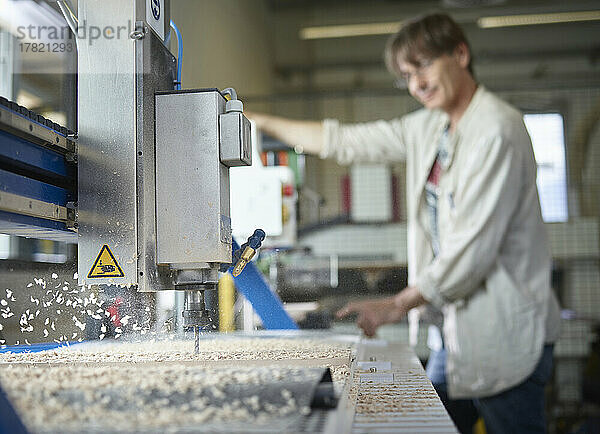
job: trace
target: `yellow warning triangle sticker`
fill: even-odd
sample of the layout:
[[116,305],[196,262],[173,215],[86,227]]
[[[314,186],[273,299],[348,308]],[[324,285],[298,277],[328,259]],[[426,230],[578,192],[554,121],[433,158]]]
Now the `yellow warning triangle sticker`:
[[120,277],[124,277],[124,274],[117,261],[106,243],[102,248],[88,274],[87,278],[97,278]]

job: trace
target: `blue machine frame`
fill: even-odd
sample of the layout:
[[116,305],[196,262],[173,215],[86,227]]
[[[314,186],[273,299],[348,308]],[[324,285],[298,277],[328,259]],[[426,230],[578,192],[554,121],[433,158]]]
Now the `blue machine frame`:
[[0,233],[72,242],[77,242],[76,233],[70,229],[70,220],[74,223],[74,211],[68,211],[69,203],[77,200],[77,183],[76,150],[73,133],[65,128],[10,101],[0,97]]

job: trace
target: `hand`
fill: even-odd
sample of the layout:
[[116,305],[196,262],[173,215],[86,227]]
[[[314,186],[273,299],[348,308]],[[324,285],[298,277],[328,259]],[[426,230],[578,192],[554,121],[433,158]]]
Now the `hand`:
[[377,300],[370,300],[358,302],[350,302],[336,313],[336,317],[340,319],[345,317],[352,313],[358,313],[357,324],[364,332],[366,336],[371,337],[375,335],[377,328],[383,324],[397,322],[405,315],[405,311],[397,307],[394,301],[394,297]]

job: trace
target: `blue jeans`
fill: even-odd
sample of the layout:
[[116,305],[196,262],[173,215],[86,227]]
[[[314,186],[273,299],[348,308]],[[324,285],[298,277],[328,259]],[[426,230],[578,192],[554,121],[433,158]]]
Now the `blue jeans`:
[[541,358],[533,373],[523,382],[510,389],[489,397],[470,400],[454,400],[448,399],[445,378],[445,368],[446,354],[444,349],[431,353],[426,372],[460,432],[471,432],[472,426],[476,419],[473,413],[474,407],[483,418],[487,432],[491,434],[518,433],[546,433],[544,389],[552,373],[553,357],[553,345],[545,345]]
[[479,416],[478,412],[474,404],[472,399],[451,399],[448,397],[446,380],[446,352],[443,348],[439,351],[431,351],[426,367],[426,372],[436,391],[447,411],[460,433],[465,434],[472,434],[473,427]]

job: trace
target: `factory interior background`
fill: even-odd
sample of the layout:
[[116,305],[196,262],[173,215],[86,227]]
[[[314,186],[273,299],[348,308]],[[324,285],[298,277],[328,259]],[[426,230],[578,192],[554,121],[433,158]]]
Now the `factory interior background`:
[[[397,87],[382,61],[386,40],[405,18],[431,11],[446,11],[463,27],[471,44],[476,80],[521,110],[533,144],[538,170],[538,189],[553,259],[552,284],[562,309],[561,335],[555,347],[555,362],[547,393],[548,432],[573,433],[600,426],[600,230],[600,14],[598,1],[522,0],[223,0],[170,0],[171,17],[183,35],[184,47],[182,82],[185,89],[234,87],[247,110],[309,120],[332,118],[353,122],[396,118],[420,108],[404,86]],[[259,132],[254,135],[259,147],[252,157],[262,165],[255,185],[232,178],[231,199],[233,237],[243,241],[264,222],[268,236],[254,262],[301,328],[358,334],[353,321],[334,319],[333,313],[348,301],[392,295],[407,284],[405,169],[404,164],[356,164],[348,166],[302,154]],[[97,296],[116,313],[125,304],[130,319],[111,331],[72,305],[58,305],[51,289],[77,286],[77,244],[40,239],[14,233],[0,235],[0,307],[4,313],[7,299],[14,315],[0,318],[0,342],[3,346],[122,337],[132,333],[178,332],[183,297],[171,290],[164,293],[137,293],[134,288],[111,287]],[[40,25],[58,23],[63,19],[55,2],[0,0],[0,95],[73,131],[77,131],[76,53],[23,53],[21,40],[11,27],[9,8],[17,8]],[[220,331],[263,329],[261,321],[241,294],[230,293],[231,313],[220,317]],[[392,342],[409,342],[407,320],[380,328],[378,336]],[[428,359],[427,329],[422,327],[415,353],[423,363]],[[516,24],[509,17],[528,15],[534,18]],[[177,53],[177,40],[171,36],[171,52]]]

